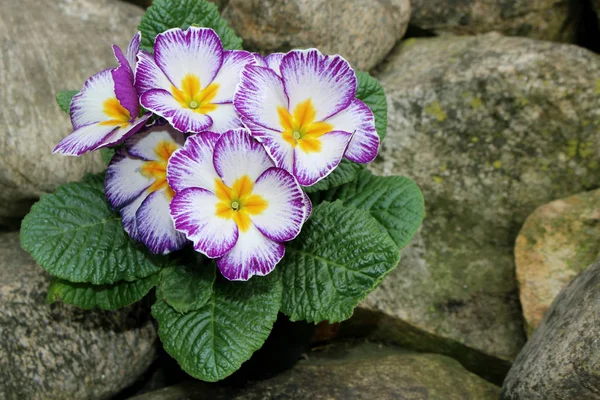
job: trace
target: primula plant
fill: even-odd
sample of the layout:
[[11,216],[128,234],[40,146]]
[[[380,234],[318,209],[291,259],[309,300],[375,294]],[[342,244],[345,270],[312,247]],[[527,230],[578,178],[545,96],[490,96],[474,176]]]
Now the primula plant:
[[214,4],[196,0],[158,0],[149,8],[126,52],[113,46],[117,66],[95,74],[87,80],[80,91],[61,91],[56,97],[61,108],[70,114],[73,130],[53,150],[60,155],[79,156],[99,149],[108,166],[105,172],[57,187],[56,193],[44,195],[21,224],[21,245],[54,277],[47,296],[50,303],[58,300],[83,308],[117,309],[139,301],[155,288],[152,313],[158,322],[158,334],[166,349],[191,376],[208,381],[221,380],[234,372],[265,342],[280,311],[292,320],[341,322],[351,316],[356,306],[398,265],[401,249],[408,243],[424,219],[423,197],[415,184],[404,176],[375,177],[364,166],[375,159],[386,132],[386,101],[380,84],[366,73],[355,71],[340,55],[325,55],[314,49],[262,55],[241,50],[241,41],[220,17]]

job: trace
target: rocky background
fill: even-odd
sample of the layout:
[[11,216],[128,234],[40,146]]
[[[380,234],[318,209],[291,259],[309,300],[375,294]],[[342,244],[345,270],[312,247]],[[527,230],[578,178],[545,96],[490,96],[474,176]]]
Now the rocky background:
[[146,303],[117,312],[83,311],[61,304],[45,305],[48,277],[18,245],[19,221],[41,194],[103,167],[98,155],[70,158],[51,156],[51,148],[70,131],[70,122],[53,101],[57,90],[78,88],[95,71],[114,65],[110,44],[127,45],[149,1],[90,0],[0,1],[0,255],[0,399],[111,399],[163,400],[190,399],[557,399],[600,399],[600,207],[600,37],[598,0],[216,0],[223,15],[242,38],[247,49],[268,52],[310,47],[344,55],[357,69],[368,70],[381,81],[388,99],[388,136],[372,169],[375,173],[407,175],[420,185],[426,200],[427,213],[423,226],[405,252],[398,268],[364,301],[349,321],[334,326],[293,324],[281,317],[266,346],[234,376],[217,386],[191,381],[160,348]]

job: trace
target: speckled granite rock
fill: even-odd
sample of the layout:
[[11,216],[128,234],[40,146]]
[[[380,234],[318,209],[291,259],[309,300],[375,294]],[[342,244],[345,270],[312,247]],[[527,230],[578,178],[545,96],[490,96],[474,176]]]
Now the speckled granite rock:
[[[446,37],[410,40],[399,46],[378,75],[386,91],[389,108],[389,129],[380,156],[373,167],[376,173],[406,175],[415,180],[425,195],[426,216],[422,229],[403,254],[401,264],[362,304],[362,309],[371,311],[375,318],[381,314],[414,331],[381,327],[387,338],[431,351],[442,351],[455,357],[464,357],[467,348],[492,356],[504,364],[516,356],[525,340],[515,275],[513,248],[517,234],[527,216],[539,206],[553,200],[596,187],[600,184],[600,116],[599,99],[600,56],[574,46],[487,34],[476,37]],[[485,371],[493,366],[489,361],[479,366]]]
[[569,20],[569,6],[567,1],[545,0],[500,0],[496,1],[476,0],[462,0],[458,2],[450,0],[412,0],[412,12],[410,24],[421,28],[441,32],[450,32],[460,34],[474,34],[498,31],[508,35],[521,36],[552,41],[571,42],[574,37],[574,29]]
[[392,348],[378,346],[374,344],[347,347],[337,346],[323,354],[313,352],[309,354],[309,360],[300,362],[293,369],[268,380],[251,383],[241,389],[221,388],[196,382],[168,388],[136,397],[132,400],[264,400],[270,399],[319,400],[351,400],[366,399],[391,400],[401,399],[456,400],[472,399],[483,400],[497,400],[499,393],[499,388],[466,371],[456,361],[440,355],[411,353]]
[[581,270],[595,261],[600,255],[600,189],[579,194],[563,199],[554,201],[539,208],[528,217],[517,238],[515,250],[516,272],[519,285],[520,298],[529,335],[537,327],[556,296]]
[[405,33],[410,15],[410,0],[402,0],[371,1],[356,0],[230,0],[222,14],[243,39],[245,46],[267,52],[284,51],[294,48],[316,47],[325,53],[342,55],[358,69],[369,70],[382,61],[395,44]]
[[115,312],[81,310],[59,303],[49,306],[45,301],[48,282],[47,274],[20,247],[18,233],[0,233],[0,399],[105,399],[134,382],[136,378],[144,372],[154,358],[156,333],[147,310],[137,307],[131,307]]
[[111,47],[113,43],[126,46],[135,32],[143,11],[138,7],[115,0],[59,0],[47,2],[42,7],[37,0],[0,1],[0,97],[2,101],[0,112],[0,219],[23,216],[35,200],[45,192],[53,191],[56,185],[81,178],[86,172],[101,170],[102,164],[99,155],[86,155],[80,158],[51,155],[52,148],[72,130],[69,118],[59,109],[54,99],[56,92],[62,89],[81,89],[86,78],[103,69],[115,65]]
[[582,272],[558,295],[531,338],[522,350],[509,373],[503,386],[502,400],[564,400],[568,399],[589,400],[600,400],[600,262],[598,261]]

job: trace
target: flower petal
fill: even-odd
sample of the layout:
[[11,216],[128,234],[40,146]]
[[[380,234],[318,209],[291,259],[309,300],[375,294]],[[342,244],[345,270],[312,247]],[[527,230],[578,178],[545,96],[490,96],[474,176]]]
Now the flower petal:
[[289,172],[279,168],[270,168],[261,175],[256,181],[252,192],[262,197],[268,204],[267,208],[261,213],[250,216],[251,220],[261,233],[270,239],[279,242],[289,241],[296,237],[300,232],[306,214],[305,194],[296,180]]
[[133,73],[129,68],[129,64],[124,64],[111,71],[114,82],[114,91],[117,99],[122,106],[129,112],[132,119],[137,117],[139,113],[139,99],[133,83]]
[[215,179],[220,178],[214,169],[213,160],[214,147],[221,135],[211,132],[205,132],[189,136],[183,147],[174,152],[169,160],[167,172],[167,178],[170,187],[177,192],[193,187],[202,188],[210,191],[214,193],[215,189]]
[[252,224],[247,231],[239,234],[238,240],[233,248],[222,257],[217,260],[217,265],[224,277],[230,280],[239,280],[246,281],[255,275],[262,276],[266,275],[271,272],[279,261],[283,258],[285,251],[283,244],[275,242],[265,236]]
[[228,131],[222,134],[215,146],[213,160],[215,169],[226,185],[231,187],[236,180],[246,175],[253,183],[266,170],[274,166],[274,164],[260,143],[253,139],[248,131],[244,129],[237,129]]
[[372,161],[376,158],[378,152],[380,140],[375,128],[374,116],[371,110],[365,103],[358,99],[353,99],[349,107],[343,110],[327,120],[327,122],[333,125],[333,129],[353,133],[353,137],[346,152],[345,157],[354,162],[363,163],[368,163]]
[[232,103],[218,104],[215,109],[211,111],[206,114],[212,119],[213,123],[210,129],[212,132],[221,133],[230,130],[239,128],[243,128],[243,124],[241,120],[239,115],[235,109]]
[[60,141],[53,150],[53,154],[58,154],[75,156],[79,156],[87,152],[95,150],[103,146],[105,138],[118,129],[113,126],[110,126],[95,124],[84,126],[76,130]]
[[160,142],[165,142],[174,143],[178,148],[184,145],[185,139],[185,135],[169,126],[170,125],[156,125],[133,137],[124,144],[127,150],[131,155],[142,159],[146,161],[158,161],[159,157],[155,150]]
[[346,150],[352,136],[351,133],[340,131],[334,131],[325,134],[319,137],[321,148],[319,152],[305,152],[299,147],[295,149],[294,156],[294,175],[302,186],[310,186],[324,178],[336,168],[340,162]]
[[142,175],[140,171],[145,161],[131,156],[127,153],[126,149],[121,148],[113,157],[106,171],[105,186],[105,191],[108,202],[115,209],[123,207],[138,197],[153,183],[153,179]]
[[238,239],[238,228],[233,219],[220,218],[216,214],[216,207],[219,200],[213,193],[201,188],[189,188],[175,194],[170,206],[171,214],[177,230],[184,233],[188,239],[194,243],[194,249],[211,258],[219,257],[231,249]]
[[104,103],[111,98],[116,98],[113,79],[111,69],[106,69],[92,76],[85,82],[82,90],[74,96],[71,103],[70,112],[71,121],[74,130],[109,119],[104,112]]
[[267,68],[268,66],[265,59],[260,53],[254,52],[252,54],[255,59],[255,65],[262,67]]
[[162,89],[167,91],[171,91],[172,84],[162,70],[157,66],[153,56],[145,51],[140,51],[138,55],[138,60],[135,71],[135,86],[139,95],[141,95],[149,90],[156,89]]
[[304,195],[305,212],[303,222],[306,222],[309,218],[312,212],[312,203],[307,193],[303,191]]
[[242,116],[263,127],[278,131],[282,129],[278,112],[278,108],[281,107],[288,109],[288,100],[285,94],[282,80],[275,72],[269,69],[255,66],[247,66],[241,74],[241,79],[234,97],[234,104],[237,110]]
[[138,31],[133,37],[131,41],[128,46],[126,54],[126,58],[130,67],[132,71],[135,71],[137,62],[137,56],[139,52],[140,45],[141,39],[141,32]]
[[217,34],[211,29],[190,26],[186,31],[175,27],[157,35],[154,46],[154,53],[156,63],[174,85],[179,88],[185,76],[191,74],[195,76],[200,80],[201,88],[208,86],[213,80],[221,67],[223,60],[223,50],[221,42]]
[[295,110],[298,104],[311,99],[316,111],[316,121],[322,121],[337,113],[347,107],[355,96],[357,85],[356,75],[347,61],[340,56],[326,56],[315,49],[295,50],[286,54],[281,61],[280,69],[286,93],[289,99],[289,111]]
[[186,238],[181,232],[177,232],[170,214],[169,205],[171,201],[166,190],[160,190],[149,194],[143,202],[136,213],[137,229],[137,233],[138,239],[148,247],[154,254],[165,254],[182,248],[186,242]]
[[250,131],[252,136],[262,144],[269,155],[274,162],[276,167],[292,172],[293,170],[294,149],[290,144],[283,139],[282,132],[270,130],[254,123],[247,119],[243,119],[244,124]]
[[265,61],[267,65],[267,67],[273,70],[280,76],[281,76],[280,66],[282,60],[285,55],[285,53],[273,53],[268,55],[265,59]]
[[129,236],[136,241],[140,241],[138,232],[137,227],[137,223],[136,214],[144,200],[148,197],[149,193],[147,192],[143,192],[137,197],[133,199],[130,203],[126,205],[120,210],[121,216],[122,221],[124,229]]
[[213,120],[207,115],[196,112],[192,109],[184,108],[178,103],[170,92],[160,89],[153,89],[144,93],[141,98],[141,102],[144,107],[164,118],[176,129],[185,133],[189,132],[198,133],[206,130],[211,127]]
[[254,56],[250,53],[246,51],[236,50],[229,50],[223,52],[223,63],[212,83],[219,85],[217,93],[214,99],[211,100],[212,103],[231,103],[233,100],[235,89],[240,80],[240,75],[245,66],[250,65],[255,65],[256,61]]

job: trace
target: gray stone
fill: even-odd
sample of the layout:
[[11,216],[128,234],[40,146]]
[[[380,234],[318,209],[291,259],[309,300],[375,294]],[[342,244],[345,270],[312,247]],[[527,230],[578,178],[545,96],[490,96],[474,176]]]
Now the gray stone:
[[374,321],[392,321],[395,325],[371,328],[380,336],[430,351],[441,351],[459,359],[472,370],[485,375],[494,364],[485,358],[471,358],[468,352],[491,356],[502,369],[517,355],[525,340],[516,282],[513,249],[516,236],[526,217],[539,206],[552,200],[593,188],[600,184],[600,109],[598,105],[600,57],[575,46],[488,34],[474,37],[445,37],[410,40],[399,46],[378,75],[387,94],[389,111],[388,137],[384,140],[381,154],[372,167],[376,173],[405,175],[415,180],[425,194],[426,216],[421,231],[405,251],[399,266],[361,305],[362,315]]
[[342,399],[347,400],[369,399],[462,400],[466,399],[495,400],[499,397],[499,388],[468,372],[456,361],[444,356],[432,354],[418,354],[368,343],[363,345],[336,345],[332,349],[328,348],[321,354],[314,352],[309,353],[308,360],[302,361],[290,370],[267,380],[251,383],[241,388],[226,388],[195,382],[172,387],[136,397],[132,400],[265,400],[271,399],[318,400]]
[[537,329],[516,360],[503,385],[502,396],[503,400],[561,400],[565,399],[594,400],[600,399],[600,262],[597,261],[582,272],[558,295]]
[[342,55],[358,69],[369,70],[382,61],[395,44],[405,33],[410,15],[410,0],[392,0],[368,2],[360,0],[230,0],[222,14],[244,40],[244,45],[264,52],[287,51],[293,48],[301,48],[316,47],[325,53]]
[[147,307],[134,306],[113,312],[95,310],[85,311],[60,303],[47,305],[45,299],[50,277],[20,247],[18,233],[0,233],[0,399],[106,399],[134,382],[148,367],[155,356],[156,333]]
[[125,47],[135,32],[143,11],[138,7],[113,0],[59,0],[47,2],[42,7],[37,0],[0,1],[0,96],[2,103],[0,114],[0,224],[4,218],[22,217],[41,194],[53,191],[56,185],[79,179],[86,173],[100,170],[102,166],[99,154],[85,155],[80,158],[51,155],[53,147],[72,130],[69,118],[57,106],[54,96],[61,89],[81,89],[86,78],[101,70],[116,65],[111,48],[112,43]]
[[569,2],[552,0],[500,0],[496,1],[478,0],[412,0],[412,12],[410,24],[421,28],[441,33],[448,32],[459,34],[478,34],[494,31],[498,31],[510,36],[522,36],[544,40],[566,42],[572,42],[574,38],[574,25],[569,23]]

